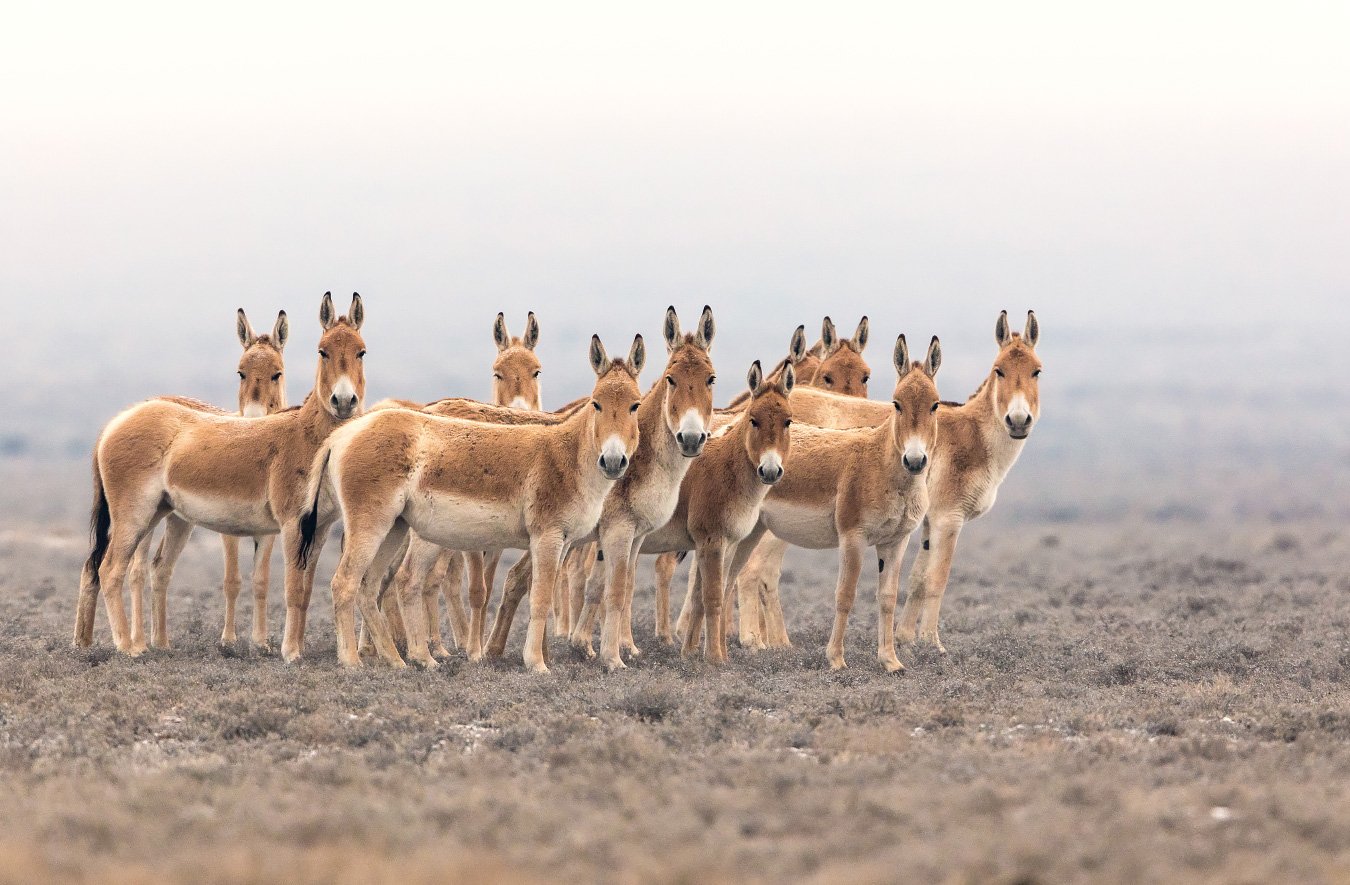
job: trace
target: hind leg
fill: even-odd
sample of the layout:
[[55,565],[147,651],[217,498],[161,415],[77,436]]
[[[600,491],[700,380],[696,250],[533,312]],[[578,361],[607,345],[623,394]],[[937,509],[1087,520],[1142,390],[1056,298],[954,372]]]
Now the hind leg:
[[275,534],[254,538],[254,558],[252,576],[252,589],[254,602],[251,640],[254,647],[265,653],[270,653],[272,649],[268,633],[267,604],[270,581],[270,569],[272,554],[276,540]]
[[192,531],[191,524],[172,513],[166,520],[164,537],[155,558],[152,578],[153,586],[153,609],[152,644],[157,648],[169,648],[167,632],[167,588],[176,564]]
[[463,558],[467,567],[470,620],[469,624],[467,653],[470,660],[475,662],[481,660],[484,654],[484,639],[486,610],[488,603],[488,588],[485,567],[485,556],[482,552],[472,551],[463,553]]
[[452,638],[457,647],[467,650],[469,643],[469,615],[465,605],[465,562],[464,555],[458,551],[445,551],[437,564],[437,568],[433,575],[436,585],[428,590],[433,593],[437,588],[445,600]]
[[150,551],[153,541],[153,527],[137,547],[130,567],[128,580],[130,597],[130,632],[132,648],[139,654],[147,649],[143,606],[150,566]]
[[[395,520],[389,531],[381,541],[373,559],[361,581],[357,601],[366,631],[373,640],[377,654],[397,670],[406,666],[395,645],[380,607],[378,598],[390,572],[406,553],[405,542],[408,536],[408,524],[400,518]],[[426,627],[422,620],[421,600],[417,599],[415,604],[404,614],[409,658],[429,669],[438,665],[429,655],[426,640]]]
[[224,568],[223,570],[222,591],[225,602],[225,613],[224,622],[219,642],[220,646],[231,646],[237,641],[236,618],[237,601],[242,585],[239,567],[239,538],[231,535],[221,535]]
[[485,653],[487,657],[501,657],[504,652],[516,611],[521,601],[530,590],[531,578],[533,571],[533,555],[527,552],[509,569],[505,579],[502,595]]
[[133,649],[125,605],[124,586],[128,570],[136,549],[151,529],[158,516],[157,508],[142,507],[115,517],[111,527],[109,544],[99,571],[99,581],[114,642],[118,650],[137,656],[144,650]]
[[655,603],[655,637],[659,640],[668,643],[673,642],[669,606],[670,590],[678,557],[673,553],[662,553],[656,559],[654,565]]

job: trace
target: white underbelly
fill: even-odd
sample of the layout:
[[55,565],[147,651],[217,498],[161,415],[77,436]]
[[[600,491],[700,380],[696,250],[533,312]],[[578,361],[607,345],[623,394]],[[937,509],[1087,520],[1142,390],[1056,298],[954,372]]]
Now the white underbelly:
[[832,507],[811,507],[775,501],[770,497],[763,505],[761,519],[773,534],[792,545],[810,549],[827,549],[838,546],[838,536]]
[[654,554],[684,551],[693,549],[693,543],[686,526],[678,523],[668,522],[665,526],[650,533],[645,537],[640,552]]
[[276,534],[281,530],[273,517],[268,500],[244,501],[214,496],[195,494],[189,491],[170,488],[168,494],[177,514],[191,523],[219,533],[241,536],[250,536]]
[[440,493],[430,492],[415,495],[409,499],[403,515],[414,531],[424,539],[451,549],[466,550],[495,549],[529,549],[529,537],[522,509],[514,503],[466,498]]

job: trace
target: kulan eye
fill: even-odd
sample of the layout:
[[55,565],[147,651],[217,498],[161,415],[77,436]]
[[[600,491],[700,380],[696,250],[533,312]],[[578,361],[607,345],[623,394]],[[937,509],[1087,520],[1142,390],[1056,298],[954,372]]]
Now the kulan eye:
[[240,380],[245,380],[246,378],[245,373],[242,371],[238,371],[237,373]]
[[596,401],[591,401],[595,411],[600,412],[601,410],[601,405]]
[[712,374],[709,378],[707,382],[708,386],[714,385],[716,380],[716,376]]
[[863,384],[867,384],[868,383],[870,379],[870,375],[864,375],[861,380]]
[[931,409],[932,412],[936,412],[938,410],[940,403],[935,402],[932,406]]
[[826,374],[823,379],[825,384],[832,387],[834,382],[832,376]]
[[640,403],[633,403],[630,407],[630,413],[634,413],[639,410]]
[[783,426],[786,428],[791,426],[792,422],[791,419],[786,419]]
[[330,357],[325,350],[321,349],[318,352],[320,357],[325,360],[326,360]]
[[995,373],[997,377],[1001,378],[1005,378],[1005,373],[1000,368],[995,368]]
[[271,380],[275,382],[276,381],[280,380],[282,376],[282,372],[278,372],[273,375]]
[[357,355],[357,359],[363,359],[366,354],[366,350],[360,350]]
[[676,386],[676,382],[673,376],[668,375],[666,378],[668,384],[672,387]]
[[759,423],[755,418],[751,418],[749,422],[752,428],[759,429]]
[[533,372],[533,378],[539,378],[541,374],[541,370],[537,370]]
[[1032,378],[1040,378],[1042,370],[1038,369],[1032,372]]
[[493,372],[493,379],[497,381],[504,380],[501,374],[497,372]]
[[898,413],[902,411],[902,407],[899,401],[893,401],[893,405],[896,412]]

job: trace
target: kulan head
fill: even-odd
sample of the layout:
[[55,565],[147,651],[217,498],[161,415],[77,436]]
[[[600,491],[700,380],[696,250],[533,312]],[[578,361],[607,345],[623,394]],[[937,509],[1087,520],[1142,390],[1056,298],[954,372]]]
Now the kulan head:
[[243,351],[238,364],[239,388],[239,412],[243,417],[254,418],[278,412],[286,407],[283,351],[289,335],[289,325],[285,310],[279,312],[272,331],[261,335],[255,335],[243,309],[237,310],[237,335]]
[[710,353],[715,327],[711,307],[704,307],[694,332],[682,334],[676,309],[672,306],[667,309],[663,325],[663,333],[669,355],[664,377],[665,393],[663,413],[667,425],[684,457],[695,457],[701,453],[708,438],[713,406],[713,388],[716,380]]
[[627,360],[609,358],[598,335],[593,335],[589,350],[590,364],[597,377],[591,399],[591,424],[594,442],[599,452],[597,466],[608,479],[617,480],[623,476],[637,447],[639,438],[638,410],[641,398],[638,379],[645,360],[645,347],[641,334],[635,337]]
[[789,395],[796,382],[794,367],[789,363],[784,369],[776,383],[765,383],[760,362],[755,360],[749,371],[747,381],[751,396],[744,419],[747,423],[745,442],[746,452],[751,464],[755,466],[757,476],[762,483],[772,486],[782,478],[790,447],[791,412]]
[[926,356],[922,362],[911,362],[905,337],[902,333],[897,339],[894,352],[894,362],[898,375],[893,397],[892,436],[904,468],[913,475],[921,474],[928,465],[930,453],[935,449],[938,429],[937,414],[940,400],[934,379],[942,360],[941,349],[937,336],[932,337]]
[[1024,331],[1020,335],[1010,330],[1006,311],[1002,311],[996,324],[996,338],[999,348],[989,381],[992,385],[994,408],[1009,436],[1015,440],[1023,440],[1027,438],[1039,416],[1039,380],[1042,364],[1035,351],[1039,338],[1039,325],[1034,312],[1028,311]]
[[539,326],[533,311],[528,313],[524,335],[515,338],[509,334],[503,312],[497,315],[493,328],[493,335],[498,354],[493,363],[493,402],[498,405],[538,411],[542,409],[541,384],[541,363],[534,351],[539,339]]
[[846,396],[867,397],[867,384],[870,379],[870,368],[862,356],[868,339],[869,319],[864,315],[851,339],[840,339],[831,318],[827,317],[823,320],[821,341],[823,348],[823,355],[811,386],[825,389]]
[[315,386],[315,394],[325,409],[336,419],[345,420],[359,414],[363,407],[365,384],[363,361],[366,351],[360,331],[364,318],[363,304],[359,294],[353,293],[351,305],[346,315],[337,315],[330,293],[325,293],[321,305],[319,316],[323,330],[318,345],[319,361]]

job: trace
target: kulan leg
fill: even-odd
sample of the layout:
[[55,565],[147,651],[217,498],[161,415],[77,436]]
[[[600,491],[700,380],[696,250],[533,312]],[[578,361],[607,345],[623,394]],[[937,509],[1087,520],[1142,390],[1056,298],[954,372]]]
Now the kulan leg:
[[887,672],[898,672],[904,669],[896,654],[894,621],[900,583],[900,567],[910,538],[906,533],[898,541],[877,547],[878,563],[878,660]]
[[154,508],[139,508],[113,520],[107,550],[99,570],[99,581],[115,646],[118,650],[136,656],[145,650],[133,648],[125,605],[124,586],[130,563],[138,546],[153,527],[157,514]]
[[223,570],[222,591],[225,603],[225,616],[219,644],[223,646],[231,646],[237,641],[236,618],[237,600],[242,588],[242,584],[239,566],[239,538],[231,535],[222,535]]
[[827,655],[831,668],[836,670],[845,668],[844,648],[845,628],[856,594],[857,583],[860,576],[862,558],[865,550],[861,539],[855,536],[841,536],[839,550],[839,571],[835,602],[836,608],[833,627],[827,648]]
[[253,612],[251,641],[255,649],[267,653],[272,651],[268,630],[267,605],[270,583],[270,572],[272,555],[276,540],[275,534],[254,537],[254,555],[252,573]]
[[145,593],[149,592],[147,586],[150,564],[150,552],[153,542],[153,528],[137,547],[129,571],[128,581],[130,600],[130,635],[132,648],[142,652],[146,650],[144,607],[143,602]]
[[445,599],[453,642],[461,649],[467,649],[469,641],[469,615],[465,605],[465,557],[458,551],[447,551],[437,563],[437,567],[433,574],[433,578]]
[[931,559],[928,566],[926,589],[922,600],[923,608],[919,626],[918,642],[931,644],[942,655],[948,654],[939,637],[939,620],[942,598],[948,585],[951,568],[962,524],[958,522],[935,524],[932,539]]
[[632,629],[633,623],[632,612],[635,594],[636,570],[643,537],[635,537],[631,546],[625,576],[623,611],[620,618],[620,649],[628,653],[631,658],[639,656],[642,652],[636,644]]
[[530,555],[532,566],[530,593],[530,616],[523,655],[525,666],[536,673],[548,673],[545,655],[547,620],[552,608],[552,598],[564,550],[564,543],[560,533],[548,532],[532,536]]
[[599,543],[606,565],[604,580],[604,619],[601,634],[600,659],[605,669],[613,670],[625,667],[620,654],[620,647],[623,631],[621,622],[625,607],[626,583],[630,570],[630,553],[633,542],[633,532],[628,525],[617,525],[602,533]]
[[677,563],[677,553],[664,553],[657,556],[654,563],[655,607],[655,636],[657,640],[669,643],[673,643],[670,612],[670,591]]
[[724,600],[723,590],[726,573],[724,558],[725,552],[723,543],[718,539],[702,543],[698,551],[697,563],[702,589],[701,595],[705,629],[705,659],[711,663],[725,663],[727,659],[726,646],[726,620],[721,613]]
[[326,524],[318,526],[309,554],[308,566],[303,568],[297,563],[300,540],[300,527],[298,519],[292,519],[282,526],[281,537],[283,551],[284,573],[283,583],[286,607],[282,647],[282,659],[291,664],[299,660],[303,649],[303,632],[304,608],[307,604],[306,587],[306,574],[316,564],[330,526]]
[[487,584],[485,555],[481,551],[463,552],[463,557],[467,571],[469,606],[469,621],[466,650],[470,661],[481,661],[484,656],[484,635],[486,627],[486,614],[489,598],[489,588]]
[[901,614],[896,623],[896,638],[900,643],[911,644],[915,641],[919,617],[922,612],[923,600],[927,592],[929,567],[931,562],[931,530],[929,521],[926,517],[921,526],[921,543],[911,569],[908,592]]
[[[357,602],[366,632],[370,637],[380,658],[396,669],[403,669],[406,665],[399,653],[379,605],[379,596],[390,574],[405,556],[408,524],[400,518],[395,520],[379,544],[376,554],[363,575],[358,591]],[[407,633],[409,658],[425,667],[433,668],[438,665],[429,655],[426,641],[427,631],[422,619],[422,601],[418,597],[404,614]]]
[[179,517],[171,514],[166,518],[163,539],[154,559],[152,577],[153,620],[152,627],[152,643],[157,648],[164,649],[169,647],[167,624],[167,590],[176,564],[191,534],[192,525]]
[[690,566],[687,584],[686,600],[677,623],[677,629],[682,639],[681,653],[683,657],[690,658],[697,654],[704,631],[704,599],[702,590],[701,571],[696,560]]
[[588,657],[593,656],[591,643],[596,623],[604,605],[604,594],[609,568],[603,546],[598,541],[586,546],[595,548],[595,562],[585,583],[584,603],[572,626],[571,642],[574,647],[584,651]]
[[783,560],[789,545],[771,534],[766,534],[751,554],[737,581],[738,602],[740,607],[740,642],[743,647],[762,649],[771,646],[783,647],[790,645],[784,627],[779,635],[769,636],[766,631],[773,625],[782,625],[783,619],[778,591]]
[[499,658],[504,654],[515,613],[521,601],[530,590],[531,578],[533,571],[533,555],[528,552],[509,569],[505,579],[501,598],[485,653],[487,657]]

